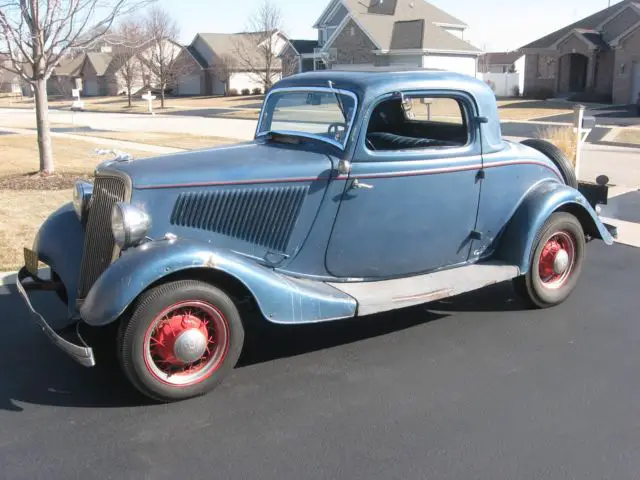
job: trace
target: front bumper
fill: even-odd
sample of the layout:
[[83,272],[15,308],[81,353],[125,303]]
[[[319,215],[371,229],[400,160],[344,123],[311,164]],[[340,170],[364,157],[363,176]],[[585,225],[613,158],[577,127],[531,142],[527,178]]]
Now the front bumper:
[[69,341],[62,337],[60,333],[53,329],[46,321],[42,315],[35,310],[31,302],[27,293],[28,290],[36,290],[55,291],[58,287],[57,282],[43,280],[30,273],[26,267],[23,267],[18,274],[17,289],[24,300],[33,320],[42,330],[52,343],[80,364],[86,367],[92,367],[96,365],[93,351],[84,341],[78,331],[79,322],[75,322],[75,332],[80,344],[76,344]]

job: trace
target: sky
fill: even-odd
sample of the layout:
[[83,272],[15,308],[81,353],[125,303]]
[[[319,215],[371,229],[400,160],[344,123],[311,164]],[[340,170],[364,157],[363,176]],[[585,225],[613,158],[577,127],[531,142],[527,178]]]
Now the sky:
[[[486,51],[499,51],[516,49],[551,32],[607,7],[610,0],[512,0],[508,2],[501,0],[430,0],[431,3],[460,19],[469,25],[467,40]],[[197,32],[229,33],[244,30],[249,17],[262,0],[159,0],[159,4],[174,16],[181,28],[181,42],[189,44]],[[281,9],[284,19],[284,31],[293,39],[318,38],[312,27],[330,0],[273,0]],[[611,0],[613,5],[620,0]]]

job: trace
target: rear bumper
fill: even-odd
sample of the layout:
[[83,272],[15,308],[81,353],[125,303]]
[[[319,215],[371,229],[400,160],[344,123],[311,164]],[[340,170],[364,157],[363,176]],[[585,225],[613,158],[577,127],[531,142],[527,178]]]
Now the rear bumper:
[[84,341],[77,330],[78,323],[76,323],[76,330],[75,334],[80,344],[73,343],[65,339],[55,330],[50,326],[42,315],[35,310],[26,291],[35,290],[55,291],[59,285],[54,281],[46,281],[34,276],[28,271],[26,267],[23,267],[18,274],[17,288],[29,311],[31,318],[41,329],[51,342],[80,364],[86,367],[91,367],[95,366],[95,359],[93,351]]

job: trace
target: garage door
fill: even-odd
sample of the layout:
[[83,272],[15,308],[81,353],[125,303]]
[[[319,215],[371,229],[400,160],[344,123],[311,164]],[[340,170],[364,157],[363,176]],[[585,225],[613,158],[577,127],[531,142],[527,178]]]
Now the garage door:
[[96,80],[85,80],[84,85],[84,95],[87,96],[96,96],[99,94],[99,90],[98,81]]
[[200,75],[185,75],[180,78],[178,93],[181,95],[201,95],[201,80]]

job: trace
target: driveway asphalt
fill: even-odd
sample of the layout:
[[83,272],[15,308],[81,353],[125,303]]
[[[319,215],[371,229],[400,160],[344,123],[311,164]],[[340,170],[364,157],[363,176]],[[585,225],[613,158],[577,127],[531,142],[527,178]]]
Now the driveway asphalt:
[[[208,478],[221,479],[462,479],[635,479],[640,469],[639,367],[640,363],[637,280],[640,269],[640,251],[631,247],[590,244],[587,263],[576,292],[565,304],[551,310],[524,310],[508,283],[432,305],[355,321],[303,327],[266,327],[252,334],[241,365],[221,388],[204,398],[166,406],[147,404],[121,380],[118,369],[103,367],[86,371],[49,345],[36,327],[27,321],[25,310],[11,290],[0,289],[2,318],[0,386],[0,461],[3,479],[115,478],[120,479]],[[61,306],[39,296],[36,305],[50,316],[63,313]]]

